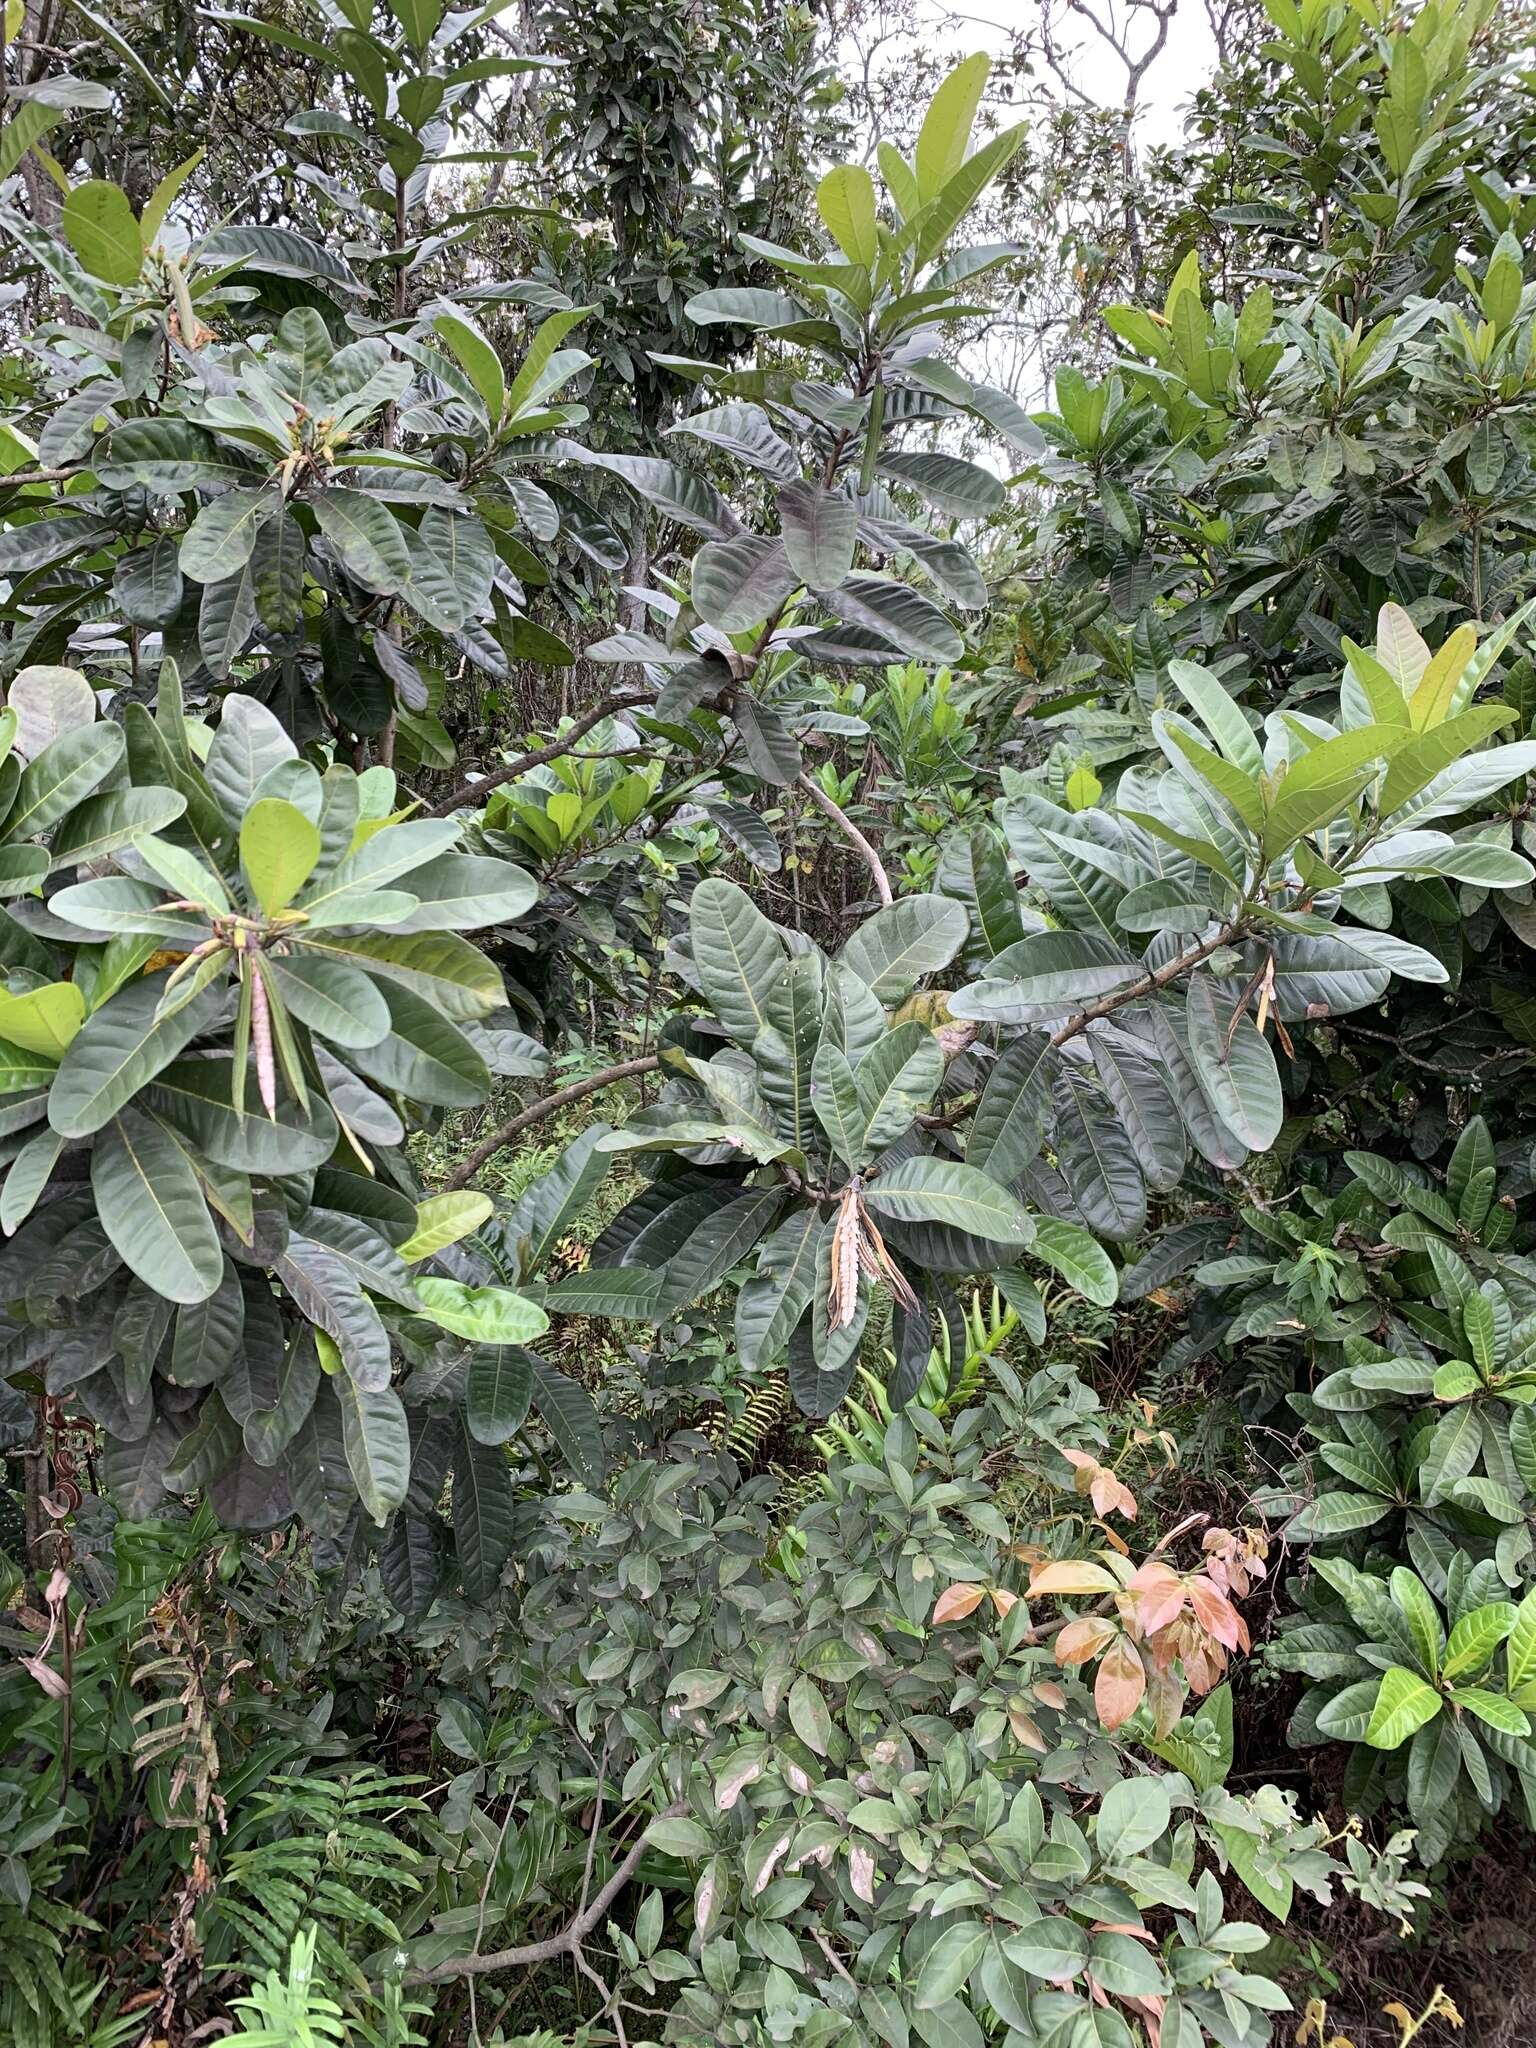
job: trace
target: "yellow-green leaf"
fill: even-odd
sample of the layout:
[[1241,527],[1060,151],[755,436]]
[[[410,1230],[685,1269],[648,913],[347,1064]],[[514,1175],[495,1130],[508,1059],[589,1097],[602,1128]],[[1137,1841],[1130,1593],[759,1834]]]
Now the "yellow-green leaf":
[[879,252],[874,185],[868,171],[857,165],[841,165],[828,172],[817,188],[816,203],[824,225],[850,262],[867,266],[873,265]]
[[402,1260],[408,1264],[428,1258],[478,1229],[493,1213],[494,1205],[490,1197],[480,1193],[461,1191],[430,1197],[417,1205],[415,1230],[397,1249]]
[[1420,1678],[1402,1666],[1392,1666],[1383,1675],[1364,1739],[1370,1746],[1385,1750],[1397,1748],[1441,1710],[1441,1696]]
[[990,71],[990,58],[984,53],[976,53],[957,66],[938,88],[926,114],[916,146],[915,163],[917,190],[923,202],[936,197],[965,161],[974,117]]
[[1428,663],[1409,701],[1409,721],[1414,731],[1424,731],[1440,723],[1450,715],[1459,682],[1476,649],[1477,639],[1476,629],[1471,624],[1462,624],[1445,642]]
[[240,858],[253,894],[267,917],[286,909],[310,877],[321,855],[321,836],[316,826],[293,804],[281,798],[262,798],[248,809],[240,831]]
[[73,982],[56,982],[15,995],[0,989],[0,1040],[55,1060],[60,1059],[84,1022],[85,1006],[81,992]]

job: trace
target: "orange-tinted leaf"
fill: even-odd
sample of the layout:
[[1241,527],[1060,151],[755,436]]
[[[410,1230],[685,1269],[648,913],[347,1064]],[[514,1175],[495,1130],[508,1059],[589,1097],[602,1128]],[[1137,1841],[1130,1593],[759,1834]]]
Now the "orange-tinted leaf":
[[1095,1707],[1102,1726],[1111,1731],[1118,1729],[1134,1714],[1146,1691],[1146,1675],[1140,1657],[1132,1646],[1122,1638],[1111,1646],[1099,1667],[1094,1690]]
[[1065,1709],[1067,1702],[1066,1695],[1062,1688],[1053,1681],[1043,1680],[1036,1682],[1032,1688],[1034,1697],[1042,1704],[1057,1710]]
[[1183,1610],[1186,1594],[1184,1582],[1171,1568],[1150,1559],[1139,1568],[1128,1589],[1135,1596],[1137,1618],[1145,1634],[1151,1636],[1172,1621]]
[[1045,1753],[1049,1746],[1037,1724],[1022,1707],[1010,1705],[1008,1712],[1009,1725],[1014,1738],[1020,1745],[1037,1753]]
[[1073,1621],[1061,1630],[1056,1640],[1056,1658],[1059,1663],[1068,1666],[1081,1664],[1096,1656],[1118,1633],[1112,1621],[1098,1617],[1084,1617]]
[[1095,1475],[1090,1486],[1090,1496],[1094,1506],[1101,1515],[1117,1511],[1130,1519],[1136,1519],[1137,1503],[1129,1488],[1110,1470],[1101,1467]]
[[1048,1563],[1034,1567],[1031,1572],[1029,1590],[1030,1598],[1047,1595],[1068,1596],[1117,1591],[1117,1579],[1102,1566],[1083,1560],[1069,1560]]
[[989,1590],[989,1595],[999,1615],[1005,1617],[1009,1614],[1020,1598],[1015,1592],[1004,1588],[993,1588]]
[[936,1600],[931,1621],[936,1625],[964,1618],[974,1612],[985,1596],[985,1588],[971,1584],[958,1582],[948,1587]]
[[1106,1522],[1097,1518],[1093,1525],[1101,1531],[1109,1545],[1121,1556],[1129,1557],[1129,1547],[1124,1538]]
[[1187,1592],[1191,1606],[1202,1627],[1219,1642],[1231,1649],[1248,1648],[1248,1634],[1242,1618],[1231,1604],[1204,1575],[1194,1575],[1187,1583]]

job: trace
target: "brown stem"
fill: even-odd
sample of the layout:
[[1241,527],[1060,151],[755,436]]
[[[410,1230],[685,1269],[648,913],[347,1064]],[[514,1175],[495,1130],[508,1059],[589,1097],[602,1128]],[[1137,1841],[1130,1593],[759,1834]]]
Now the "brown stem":
[[882,905],[890,905],[894,900],[890,883],[879,857],[870,842],[843,810],[806,771],[797,776],[797,784],[838,828],[856,849],[871,872]]
[[1226,926],[1213,938],[1075,1015],[1050,1041],[1057,1048],[1078,1035],[1092,1023],[1110,1015],[1128,1003],[1156,992],[1214,953],[1243,935],[1246,928],[1244,920],[1239,919]]
[[468,803],[482,800],[485,794],[536,767],[560,758],[569,752],[573,743],[616,712],[654,702],[656,691],[649,689],[614,692],[575,721],[565,735],[545,746],[520,756],[508,765],[473,782],[462,785],[421,815],[425,817],[445,817]]
[[655,1070],[660,1066],[659,1057],[652,1055],[621,1062],[581,1081],[573,1083],[534,1103],[510,1119],[479,1144],[442,1183],[444,1193],[464,1187],[485,1160],[523,1131],[543,1121],[560,1109],[621,1080]]
[[[567,1954],[577,1957],[583,1939],[600,1923],[647,1853],[643,1832],[597,1894],[560,1932],[540,1941],[489,1953],[451,1959],[433,1967],[405,1972],[402,1982],[409,1987],[530,1966]],[[688,1809],[686,1800],[675,1800],[657,1818],[677,1817]]]

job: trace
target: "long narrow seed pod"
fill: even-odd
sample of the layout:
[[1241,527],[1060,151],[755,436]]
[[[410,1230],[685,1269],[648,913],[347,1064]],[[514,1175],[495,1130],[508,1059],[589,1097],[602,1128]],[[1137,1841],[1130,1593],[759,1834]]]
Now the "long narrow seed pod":
[[248,978],[251,997],[251,1037],[255,1052],[259,1093],[269,1118],[275,1121],[277,1104],[275,1070],[271,1022],[265,986],[259,963],[253,956],[247,955]]

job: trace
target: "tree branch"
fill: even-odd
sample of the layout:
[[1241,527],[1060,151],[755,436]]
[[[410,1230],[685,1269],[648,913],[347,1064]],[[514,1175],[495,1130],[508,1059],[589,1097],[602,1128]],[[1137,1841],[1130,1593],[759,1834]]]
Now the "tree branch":
[[855,848],[871,872],[882,905],[890,905],[894,899],[889,879],[873,846],[842,809],[807,772],[802,771],[797,778],[797,784],[838,828]]
[[[597,1894],[560,1932],[541,1941],[493,1952],[452,1959],[429,1968],[406,1971],[402,1981],[408,1987],[530,1966],[567,1954],[577,1958],[582,1941],[603,1919],[610,1906],[630,1880],[647,1850],[644,1830]],[[675,1800],[654,1818],[674,1817],[687,1811],[686,1800]]]
[[460,786],[421,815],[430,818],[447,816],[468,803],[482,801],[485,794],[536,767],[560,758],[570,752],[573,743],[614,713],[654,702],[656,691],[649,689],[614,692],[574,722],[565,735],[545,746],[526,753],[495,772]]
[[1126,1004],[1156,992],[1217,951],[1244,935],[1246,925],[1239,919],[1226,926],[1214,937],[1121,990],[1114,992],[1078,1013],[1052,1037],[1051,1045],[1059,1047],[1085,1030],[1091,1023],[1111,1015]]
[[489,1157],[525,1130],[537,1125],[562,1108],[621,1080],[656,1070],[659,1065],[658,1056],[650,1055],[621,1062],[583,1080],[571,1084],[537,1101],[508,1120],[478,1145],[442,1183],[442,1192],[450,1192],[462,1188]]

